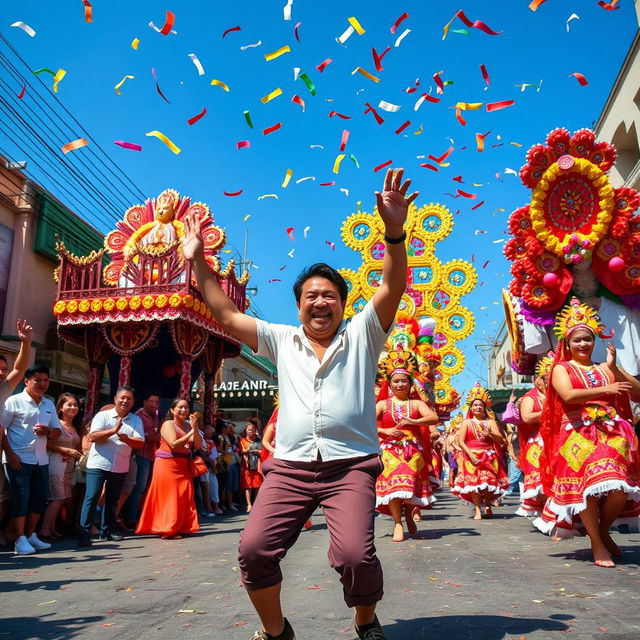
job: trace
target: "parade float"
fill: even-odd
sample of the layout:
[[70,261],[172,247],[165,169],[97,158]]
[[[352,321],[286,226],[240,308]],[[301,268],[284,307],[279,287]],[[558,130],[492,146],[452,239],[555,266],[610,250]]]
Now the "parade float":
[[71,254],[60,241],[57,246],[59,265],[55,274],[58,286],[54,310],[60,337],[83,348],[90,367],[84,417],[90,418],[98,409],[97,402],[105,365],[109,369],[112,393],[117,385],[132,385],[137,391],[156,390],[165,398],[189,397],[193,381],[202,373],[204,378],[204,404],[209,422],[214,404],[213,395],[214,378],[223,358],[239,355],[240,343],[218,326],[203,300],[188,262],[182,254],[183,220],[191,212],[202,220],[202,236],[207,264],[216,275],[223,289],[239,309],[245,310],[245,286],[249,275],[236,276],[232,260],[222,269],[217,255],[226,242],[223,230],[214,224],[213,216],[206,205],[180,196],[176,190],[166,189],[155,199],[128,209],[113,231],[106,236],[103,249],[81,257]]
[[505,256],[512,262],[510,289],[503,291],[506,322],[511,342],[512,367],[521,374],[533,374],[537,360],[556,346],[552,331],[556,316],[572,295],[598,309],[604,322],[615,330],[619,358],[623,366],[636,376],[638,367],[633,337],[640,319],[640,216],[636,214],[640,198],[634,189],[612,186],[607,175],[617,159],[614,147],[606,142],[597,142],[592,131],[583,128],[572,135],[565,129],[556,129],[549,134],[545,144],[537,144],[528,151],[526,163],[519,172],[523,184],[532,191],[530,203],[512,213],[509,220],[510,238],[504,248]]
[[[392,339],[387,344],[387,350],[401,345],[417,354],[420,374],[419,378],[427,397],[444,421],[459,404],[459,394],[451,384],[451,377],[462,371],[465,364],[464,354],[455,344],[473,333],[475,319],[471,311],[460,304],[460,299],[473,290],[478,276],[471,264],[462,260],[453,260],[443,264],[435,255],[435,245],[449,235],[453,228],[453,216],[447,208],[438,204],[428,204],[418,208],[411,203],[406,223],[408,263],[406,291],[401,300]],[[357,271],[342,268],[341,273],[347,282],[348,294],[344,317],[350,317],[359,312],[374,294],[382,279],[382,263],[385,251],[383,223],[375,211],[371,214],[359,211],[346,219],[342,225],[342,240],[349,247],[362,255],[362,264]]]

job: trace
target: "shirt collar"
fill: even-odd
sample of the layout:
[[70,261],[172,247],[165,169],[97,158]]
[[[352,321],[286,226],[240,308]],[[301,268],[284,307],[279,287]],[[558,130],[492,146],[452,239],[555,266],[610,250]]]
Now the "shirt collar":
[[[300,343],[310,345],[310,343],[304,331],[303,325],[299,325],[296,329],[294,336],[294,339],[297,339]],[[347,327],[348,320],[344,318],[343,319],[332,340],[331,344],[333,344],[334,340],[339,336],[343,334]]]
[[45,396],[43,395],[39,404],[25,389],[21,393],[23,399],[32,404],[35,406],[40,406],[38,405],[45,401]]

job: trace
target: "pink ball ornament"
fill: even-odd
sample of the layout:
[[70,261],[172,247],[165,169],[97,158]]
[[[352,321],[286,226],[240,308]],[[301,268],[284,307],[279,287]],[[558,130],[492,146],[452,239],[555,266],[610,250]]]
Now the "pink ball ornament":
[[559,282],[559,277],[554,273],[550,272],[545,274],[543,278],[543,282],[545,286],[552,289],[557,287]]
[[619,272],[625,269],[626,264],[623,258],[618,256],[614,256],[609,260],[608,265],[612,272]]

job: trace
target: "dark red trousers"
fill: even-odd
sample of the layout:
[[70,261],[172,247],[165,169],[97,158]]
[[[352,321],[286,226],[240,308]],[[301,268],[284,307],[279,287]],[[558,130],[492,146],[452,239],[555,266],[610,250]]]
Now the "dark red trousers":
[[255,590],[277,585],[283,580],[279,564],[299,536],[304,524],[318,506],[322,506],[330,536],[328,556],[331,565],[340,575],[347,606],[372,605],[383,597],[383,580],[382,569],[375,550],[374,535],[375,482],[383,467],[378,455],[360,458],[328,462],[290,462],[271,458],[263,463],[265,479],[250,514],[239,544],[239,562],[243,584],[247,590]]

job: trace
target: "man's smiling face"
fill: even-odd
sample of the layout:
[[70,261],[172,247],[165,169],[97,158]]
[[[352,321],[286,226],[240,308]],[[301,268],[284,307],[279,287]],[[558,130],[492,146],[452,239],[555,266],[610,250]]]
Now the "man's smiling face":
[[300,319],[306,335],[314,340],[325,340],[333,337],[342,322],[344,314],[345,302],[340,299],[340,294],[336,285],[326,278],[315,276],[304,282],[298,306]]

